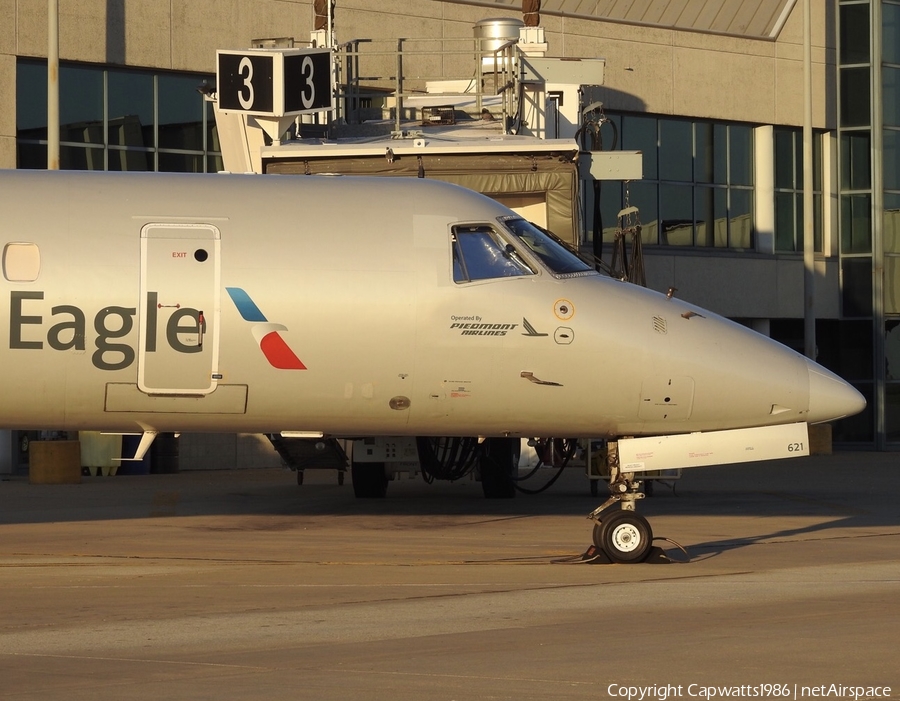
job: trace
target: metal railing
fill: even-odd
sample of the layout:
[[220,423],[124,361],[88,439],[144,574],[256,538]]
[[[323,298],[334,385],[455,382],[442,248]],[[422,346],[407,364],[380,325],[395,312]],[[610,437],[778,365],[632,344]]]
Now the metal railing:
[[[521,99],[521,69],[520,52],[517,41],[511,40],[495,48],[496,39],[462,38],[458,39],[399,39],[394,43],[362,39],[351,40],[337,46],[334,55],[336,78],[336,122],[346,124],[360,124],[379,112],[375,104],[380,103],[381,118],[393,118],[395,132],[402,131],[403,122],[415,120],[407,102],[410,98],[439,95],[447,98],[447,105],[458,105],[463,97],[474,100],[473,116],[480,117],[486,103],[499,107],[499,128],[505,134],[515,130]],[[426,85],[433,81],[456,81],[467,84],[464,90],[426,92]]]

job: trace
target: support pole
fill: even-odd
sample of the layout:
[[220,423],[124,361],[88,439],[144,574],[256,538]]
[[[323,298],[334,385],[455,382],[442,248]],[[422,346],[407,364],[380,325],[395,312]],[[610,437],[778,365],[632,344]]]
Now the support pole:
[[48,51],[47,84],[47,170],[58,170],[60,166],[59,80],[59,17],[58,0],[48,0]]
[[813,174],[812,95],[811,60],[811,33],[810,0],[804,0],[804,111],[803,134],[803,199],[804,221],[803,251],[804,271],[804,345],[805,355],[812,360],[816,359],[815,299],[815,256]]

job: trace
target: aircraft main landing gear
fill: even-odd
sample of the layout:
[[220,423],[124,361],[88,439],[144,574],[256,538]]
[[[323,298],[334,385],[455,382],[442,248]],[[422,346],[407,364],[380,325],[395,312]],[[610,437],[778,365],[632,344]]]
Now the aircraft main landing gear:
[[[645,496],[640,491],[641,482],[634,479],[634,473],[624,473],[620,470],[616,442],[610,442],[607,460],[610,472],[610,498],[587,517],[595,522],[593,533],[593,544],[599,549],[614,563],[632,563],[645,561],[651,552],[653,537],[652,530],[646,518],[635,512],[635,502]],[[619,509],[609,508],[616,504],[620,505]]]

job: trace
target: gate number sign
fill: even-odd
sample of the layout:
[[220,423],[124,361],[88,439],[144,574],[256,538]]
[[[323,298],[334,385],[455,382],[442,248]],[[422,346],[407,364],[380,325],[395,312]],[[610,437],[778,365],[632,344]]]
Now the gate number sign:
[[267,50],[217,51],[217,86],[219,109],[225,111],[237,111],[259,116],[279,117],[333,109],[333,93],[331,81],[331,54],[328,48],[308,50]]

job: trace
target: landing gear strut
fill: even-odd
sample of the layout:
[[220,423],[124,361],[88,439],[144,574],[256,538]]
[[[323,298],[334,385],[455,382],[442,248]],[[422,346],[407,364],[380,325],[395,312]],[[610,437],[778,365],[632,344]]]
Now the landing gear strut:
[[[589,514],[588,518],[594,521],[593,538],[594,545],[605,553],[612,562],[618,563],[644,562],[650,553],[653,537],[651,527],[645,518],[635,512],[636,501],[645,496],[640,491],[641,481],[634,479],[634,473],[625,473],[621,471],[618,458],[617,444],[610,441],[607,461],[610,473],[610,497],[606,502]],[[619,509],[612,508],[615,504],[619,505]]]

